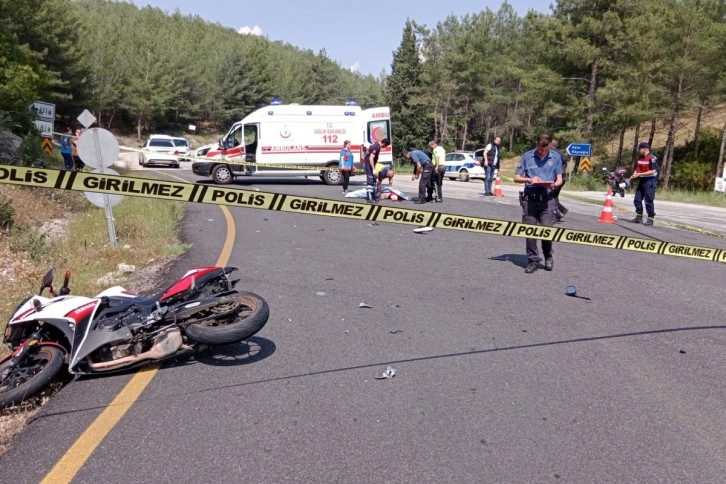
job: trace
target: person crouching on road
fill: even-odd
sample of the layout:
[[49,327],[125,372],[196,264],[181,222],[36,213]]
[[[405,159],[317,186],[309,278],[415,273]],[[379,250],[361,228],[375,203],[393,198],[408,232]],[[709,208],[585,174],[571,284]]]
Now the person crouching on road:
[[426,203],[427,193],[427,187],[431,180],[433,170],[433,166],[430,159],[423,151],[412,149],[404,152],[404,157],[409,160],[412,160],[415,164],[414,173],[411,180],[420,179],[419,182],[418,196],[414,200],[414,204],[422,204]]
[[[538,138],[536,148],[522,155],[520,162],[515,172],[514,182],[525,184],[524,191],[520,193],[520,202],[523,210],[522,223],[546,226],[553,226],[555,222],[555,215],[557,211],[557,203],[553,192],[562,185],[563,168],[561,155],[555,149],[550,149],[551,137],[548,133],[541,133]],[[526,249],[529,263],[524,272],[530,274],[536,271],[541,260],[539,256],[536,239],[526,238]],[[553,270],[553,241],[542,240],[542,251],[545,258],[545,269],[549,271]]]
[[379,198],[381,193],[382,183],[384,179],[388,179],[389,185],[392,185],[392,181],[395,175],[394,170],[386,165],[382,165],[379,170],[377,166],[376,180],[377,178],[377,194]]
[[366,201],[370,203],[375,203],[377,199],[375,191],[377,183],[375,177],[375,166],[378,161],[381,149],[390,146],[390,141],[387,137],[378,142],[374,142],[369,148],[366,154],[366,159],[364,164],[366,176]]
[[345,195],[348,193],[348,189],[351,172],[354,170],[354,158],[350,149],[351,141],[345,139],[344,146],[339,155],[339,162],[338,169],[341,174],[343,187],[342,194]]
[[[636,217],[630,220],[631,223],[641,223],[648,226],[653,225],[653,220],[655,217],[654,200],[656,191],[657,179],[657,161],[654,155],[650,151],[650,147],[648,142],[641,142],[639,145],[639,156],[635,172],[631,175],[630,180],[638,179],[639,181],[634,197],[634,204],[636,212]],[[643,223],[643,200],[647,214],[647,220]]]

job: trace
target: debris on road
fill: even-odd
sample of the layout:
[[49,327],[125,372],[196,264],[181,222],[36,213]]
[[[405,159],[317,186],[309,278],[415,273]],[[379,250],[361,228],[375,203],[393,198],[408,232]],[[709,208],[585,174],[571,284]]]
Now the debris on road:
[[380,377],[375,377],[375,379],[388,379],[393,378],[396,374],[396,369],[389,365]]
[[326,294],[326,292],[324,291],[318,291],[316,294],[319,296],[325,296]]
[[418,233],[426,233],[434,230],[434,228],[432,227],[427,227],[429,226],[425,227],[421,227],[414,229],[413,228],[413,232]]
[[363,302],[362,301],[359,305],[359,308],[371,308],[373,307]]
[[401,333],[404,331],[400,329],[393,329],[388,331],[392,334],[396,334]]

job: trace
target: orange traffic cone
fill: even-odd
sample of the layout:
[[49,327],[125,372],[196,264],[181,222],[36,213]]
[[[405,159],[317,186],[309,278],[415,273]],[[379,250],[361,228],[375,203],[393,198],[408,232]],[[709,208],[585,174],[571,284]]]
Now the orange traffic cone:
[[605,223],[617,223],[613,216],[612,211],[612,191],[611,187],[608,187],[608,191],[606,195],[605,203],[599,219],[597,218],[598,222]]
[[494,196],[498,197],[502,197],[504,196],[502,192],[499,173],[497,172],[494,189]]

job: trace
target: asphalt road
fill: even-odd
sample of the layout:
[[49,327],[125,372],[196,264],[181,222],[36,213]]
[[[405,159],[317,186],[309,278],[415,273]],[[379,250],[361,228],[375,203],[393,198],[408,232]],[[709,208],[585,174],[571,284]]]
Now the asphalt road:
[[[554,271],[525,275],[524,240],[442,230],[420,235],[407,226],[244,209],[232,209],[237,234],[230,264],[241,268],[240,288],[261,294],[270,303],[271,317],[266,327],[247,344],[232,345],[164,366],[128,412],[95,449],[76,476],[75,482],[525,482],[726,482],[726,383],[723,378],[726,341],[723,307],[724,266],[717,263],[556,243]],[[3,478],[8,482],[39,482],[133,375],[75,380],[56,396],[0,460]],[[184,231],[193,248],[170,273],[170,280],[194,265],[216,262],[227,230],[219,207],[189,204]],[[565,222],[568,227],[724,248],[724,240],[659,224],[652,227],[598,224],[599,206],[569,201],[572,209]],[[478,195],[479,183],[445,182],[445,204],[426,204],[426,209],[518,221],[521,215],[515,197],[485,198]],[[239,182],[234,186],[340,199],[339,187],[328,187],[315,180],[254,180]],[[565,296],[565,288],[572,283],[589,300]],[[389,365],[397,369],[395,378],[376,380]],[[197,179],[187,171],[173,169],[172,174]],[[396,179],[396,186],[406,190],[408,181]]]

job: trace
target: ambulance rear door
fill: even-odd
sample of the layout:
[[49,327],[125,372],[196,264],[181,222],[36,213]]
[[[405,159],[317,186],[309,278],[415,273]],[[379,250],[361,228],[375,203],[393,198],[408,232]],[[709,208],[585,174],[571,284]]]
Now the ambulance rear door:
[[390,115],[390,108],[386,107],[379,107],[363,110],[362,115],[364,123],[363,127],[366,140],[366,145],[369,146],[375,142],[379,142],[386,137],[391,141],[391,145],[381,150],[378,161],[389,165],[393,164]]

